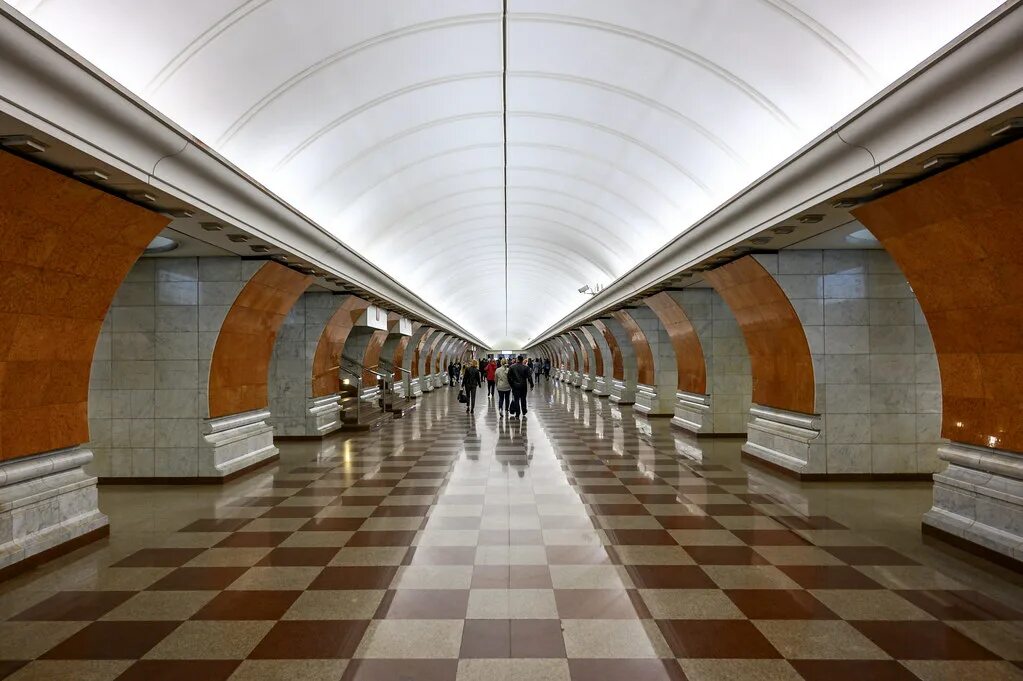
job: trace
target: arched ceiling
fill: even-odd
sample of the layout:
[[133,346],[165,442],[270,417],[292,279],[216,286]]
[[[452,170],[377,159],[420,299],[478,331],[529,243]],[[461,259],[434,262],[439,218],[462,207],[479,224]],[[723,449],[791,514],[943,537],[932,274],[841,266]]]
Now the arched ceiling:
[[503,58],[502,0],[14,0],[13,6],[492,346],[518,347],[586,299],[579,287],[608,283],[944,45],[1000,3],[995,0],[507,0],[507,61]]

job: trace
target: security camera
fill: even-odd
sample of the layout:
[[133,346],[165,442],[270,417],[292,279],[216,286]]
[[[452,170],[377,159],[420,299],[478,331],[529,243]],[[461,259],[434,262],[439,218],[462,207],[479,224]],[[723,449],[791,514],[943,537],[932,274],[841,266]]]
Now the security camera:
[[577,290],[580,293],[587,293],[591,290],[589,285],[585,285]]

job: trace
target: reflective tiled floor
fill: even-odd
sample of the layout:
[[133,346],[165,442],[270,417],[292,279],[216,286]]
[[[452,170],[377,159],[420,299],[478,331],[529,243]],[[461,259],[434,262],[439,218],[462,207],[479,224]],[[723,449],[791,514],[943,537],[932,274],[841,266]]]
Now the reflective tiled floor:
[[[929,493],[926,485],[797,485],[739,463],[737,441],[685,439],[664,420],[640,421],[578,391],[550,385],[534,391],[526,421],[499,421],[484,396],[471,420],[446,389],[422,398],[419,409],[373,433],[283,446],[281,465],[222,488],[103,488],[102,506],[112,519],[112,537],[0,587],[0,678],[25,679],[440,680],[764,680],[999,680],[1023,678],[1023,595],[1018,578],[949,549],[922,544],[917,525]],[[683,455],[698,445],[705,453],[701,465]]]

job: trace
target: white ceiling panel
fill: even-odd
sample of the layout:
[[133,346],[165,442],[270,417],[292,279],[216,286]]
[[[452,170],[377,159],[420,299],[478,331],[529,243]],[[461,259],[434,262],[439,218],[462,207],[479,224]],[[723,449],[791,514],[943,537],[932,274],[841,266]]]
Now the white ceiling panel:
[[[507,64],[503,59],[502,4],[499,0],[89,0],[14,0],[16,8],[478,336],[496,346],[518,347],[583,301],[580,286],[607,284],[944,45],[999,4],[996,0],[507,0]],[[507,100],[501,88],[507,68]]]

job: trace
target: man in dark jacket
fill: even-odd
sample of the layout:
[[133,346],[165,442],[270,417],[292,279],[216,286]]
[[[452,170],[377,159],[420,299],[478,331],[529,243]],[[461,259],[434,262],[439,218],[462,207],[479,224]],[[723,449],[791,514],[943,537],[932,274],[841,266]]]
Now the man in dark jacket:
[[512,405],[511,410],[516,417],[523,417],[527,414],[526,402],[527,384],[529,389],[533,388],[533,383],[532,374],[528,367],[524,364],[523,357],[520,355],[509,369],[508,374],[508,380],[511,386],[512,392]]
[[481,375],[479,370],[477,361],[472,360],[470,364],[466,369],[462,381],[462,390],[466,396],[466,414],[474,412],[477,390],[481,383]]

